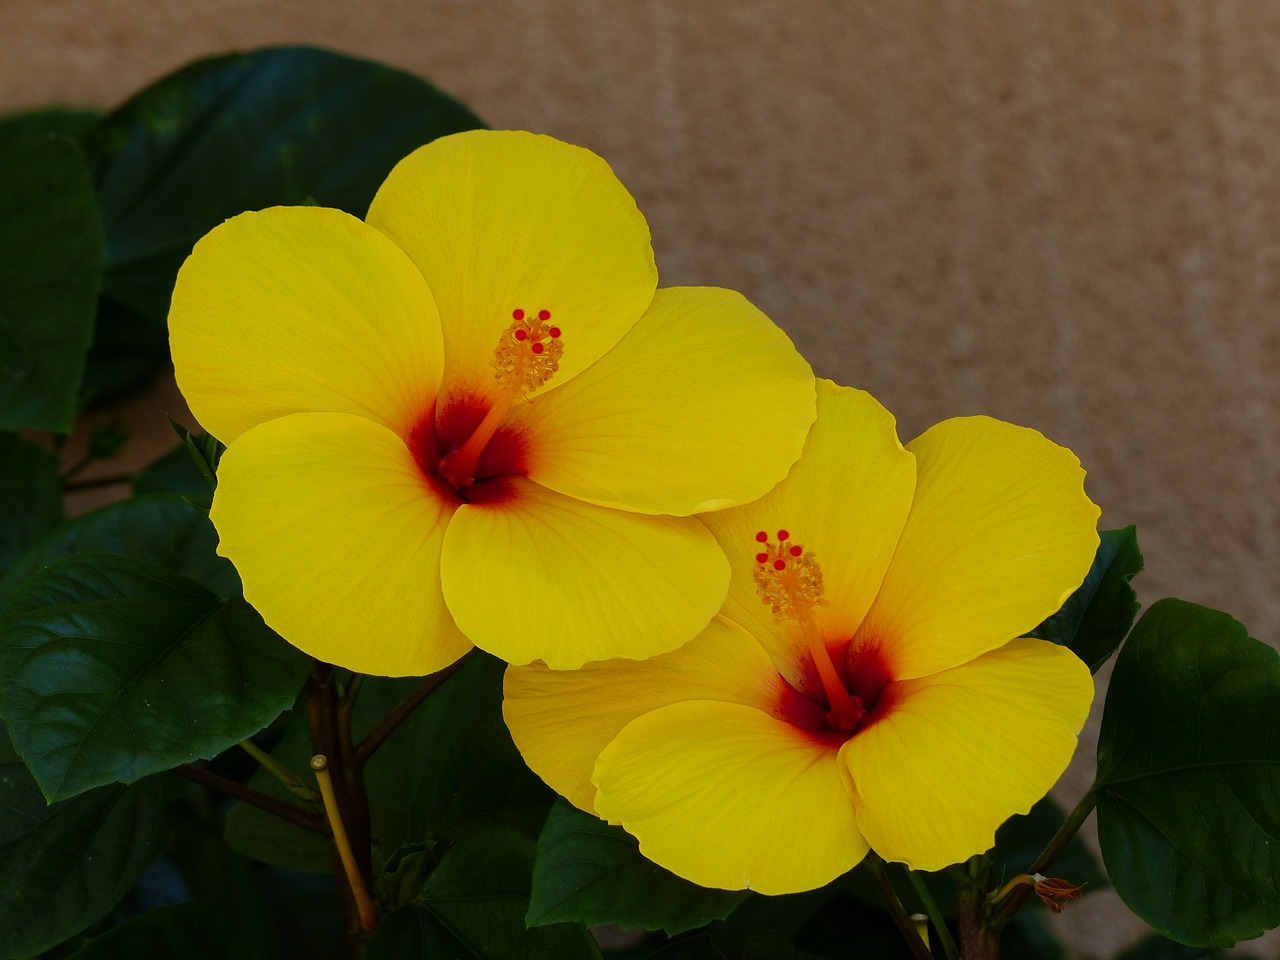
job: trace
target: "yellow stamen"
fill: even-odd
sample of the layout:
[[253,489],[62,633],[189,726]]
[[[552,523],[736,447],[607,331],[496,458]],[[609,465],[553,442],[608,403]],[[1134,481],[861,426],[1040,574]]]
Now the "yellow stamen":
[[775,547],[764,530],[755,536],[759,545],[754,576],[760,600],[771,608],[777,620],[791,619],[799,623],[805,643],[826,693],[832,721],[840,726],[852,729],[865,712],[862,704],[848,692],[836,669],[813,616],[813,608],[823,604],[823,577],[817,561],[812,552],[805,552],[802,547],[791,543],[789,532],[780,529],[777,533],[778,542]]
[[514,310],[512,323],[500,335],[492,362],[501,393],[464,444],[441,459],[438,473],[457,490],[472,484],[479,459],[501,424],[506,414],[519,398],[527,399],[530,394],[550,380],[558,370],[564,349],[559,328],[551,323],[549,310],[541,310],[534,316],[527,316],[523,310]]

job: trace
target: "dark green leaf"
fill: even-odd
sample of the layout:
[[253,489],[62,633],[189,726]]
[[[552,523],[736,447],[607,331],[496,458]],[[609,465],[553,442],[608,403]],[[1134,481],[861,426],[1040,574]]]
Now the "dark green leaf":
[[70,108],[51,108],[0,115],[0,149],[24,140],[46,139],[52,136],[59,136],[80,142],[102,115],[97,110]]
[[192,463],[205,481],[207,490],[215,490],[217,483],[216,473],[219,461],[226,446],[209,434],[197,435],[170,418],[169,423],[181,441]]
[[103,226],[83,155],[76,145],[63,137],[23,141],[0,151],[0,293],[0,429],[40,429],[69,433],[76,409],[76,399],[93,326],[98,292],[102,281],[104,246]]
[[1095,672],[1117,649],[1132,625],[1139,606],[1130,582],[1143,568],[1143,558],[1138,547],[1135,527],[1131,525],[1121,530],[1102,531],[1094,562],[1083,583],[1067,601],[1060,610],[1037,628],[1031,635],[1069,647]]
[[1201,948],[1184,946],[1157,934],[1154,934],[1145,938],[1133,947],[1119,955],[1115,960],[1216,960],[1223,955],[1219,950],[1207,951]]
[[143,387],[168,360],[168,344],[164,326],[153,321],[103,295],[98,302],[96,323],[81,385],[79,404],[84,407],[106,403],[128,395]]
[[527,922],[532,926],[555,922],[574,921],[590,924],[618,923],[625,928],[641,927],[674,935],[726,917],[747,896],[746,892],[715,890],[697,886],[652,863],[640,853],[637,841],[623,830],[583,812],[561,799],[553,806],[540,836]]
[[[485,654],[478,653],[438,690],[388,740],[367,767],[366,779],[374,804],[375,830],[380,845],[389,853],[401,845],[436,836],[453,837],[479,819],[496,820],[525,829],[536,836],[555,795],[528,769],[513,744],[501,716],[502,678],[505,664]],[[358,701],[360,726],[372,726],[421,681],[366,680]]]
[[222,596],[240,596],[240,581],[234,569],[227,560],[216,555],[217,536],[205,512],[175,495],[152,494],[114,503],[64,524],[34,544],[0,578],[0,608],[27,578],[43,567],[69,555],[92,552],[120,554],[156,564],[194,580]]
[[[1045,797],[1034,805],[1028,814],[1012,817],[997,830],[994,852],[996,876],[1002,882],[1027,871],[1065,820],[1065,814],[1052,798]],[[1107,877],[1081,837],[1077,833],[1046,872],[1083,887],[1090,892],[1110,886]],[[1039,903],[1034,897],[1030,902]]]
[[47,806],[34,779],[12,750],[4,725],[0,723],[0,871],[4,894],[0,899],[0,960],[28,957],[61,942],[103,917],[124,895],[154,856],[160,827],[160,799],[158,784],[152,779],[126,787],[116,785],[95,789],[76,798]]
[[412,904],[387,918],[374,937],[366,955],[367,960],[437,960],[444,957],[472,960],[599,960],[600,952],[585,927],[568,923],[527,929],[524,922],[534,855],[534,842],[520,831],[505,826],[495,826],[467,835],[445,853]]
[[1118,658],[1106,700],[1098,751],[1098,827],[1103,858],[1113,885],[1129,907],[1163,935],[1193,946],[1228,946],[1238,940],[1254,938],[1280,921],[1280,655],[1249,637],[1243,625],[1223,613],[1174,599],[1153,604],[1135,627]]
[[[773,933],[766,931],[757,934],[748,941],[741,960],[823,960],[818,955],[802,951]],[[868,956],[864,953],[859,953],[863,958]]]
[[155,565],[116,555],[82,554],[52,564],[27,581],[11,599],[0,628],[0,699],[16,746],[49,799],[61,799],[107,783],[126,782],[200,758],[211,757],[257,732],[293,703],[305,677],[309,661],[273,634],[244,600],[224,600],[194,582]]
[[241,212],[309,200],[363,216],[378,186],[396,162],[420,145],[443,135],[482,126],[470,111],[423,80],[376,63],[317,49],[294,47],[233,54],[202,60],[158,81],[102,120],[87,145],[107,227],[106,296],[118,308],[100,324],[98,341],[130,341],[148,357],[164,356],[165,319],[177,270],[198,239],[222,221]]
[[175,493],[198,498],[208,498],[211,486],[184,443],[158,458],[133,476],[134,491],[138,494],[153,493]]
[[[14,434],[0,432],[0,573],[10,567],[22,553],[48,531],[57,526],[62,520],[62,495],[56,460],[52,454]],[[3,605],[3,598],[0,594],[0,609]]]
[[226,960],[233,957],[237,960],[268,960],[269,954],[254,940],[244,935],[241,926],[205,904],[182,903],[150,911],[130,919],[91,941],[73,954],[71,960],[133,960],[144,956],[198,960]]

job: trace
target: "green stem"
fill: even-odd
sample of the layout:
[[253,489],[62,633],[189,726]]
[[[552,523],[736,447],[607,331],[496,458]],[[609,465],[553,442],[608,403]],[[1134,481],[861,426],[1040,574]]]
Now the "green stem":
[[868,855],[867,861],[872,877],[885,903],[891,918],[902,936],[915,960],[932,960],[932,954],[921,938],[915,926],[906,912],[884,868],[884,861],[873,853]]
[[[1069,814],[1039,856],[1027,870],[1029,874],[1044,873],[1063,851],[1096,806],[1097,798],[1097,787],[1095,783],[1081,799]],[[989,924],[990,928],[998,932],[1014,917],[1032,891],[1030,886],[1021,883],[1013,889],[998,906]]]
[[907,877],[914,891],[924,907],[943,947],[947,960],[959,960],[960,956],[957,946],[949,928],[922,876],[915,871],[907,870]]
[[293,793],[311,802],[318,802],[320,798],[319,794],[308,786],[290,770],[250,740],[240,741],[239,746],[259,763],[265,769],[274,776]]

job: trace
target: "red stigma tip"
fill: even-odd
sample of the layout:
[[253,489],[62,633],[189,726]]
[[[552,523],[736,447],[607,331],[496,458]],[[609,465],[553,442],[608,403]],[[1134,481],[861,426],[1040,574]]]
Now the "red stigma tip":
[[766,543],[768,540],[768,536],[765,531],[761,531],[756,534],[755,540],[761,543]]
[[789,539],[789,532],[784,529],[777,531],[777,538],[780,542],[785,541]]
[[561,334],[560,328],[552,326],[548,331],[549,336],[553,338],[559,338]]
[[541,354],[545,348],[543,344],[539,342],[532,343],[531,349],[534,354]]
[[549,311],[545,309],[539,311],[538,315],[538,319],[543,321],[549,320],[551,315]]
[[756,562],[763,564],[768,560],[768,553],[758,553],[756,556]]
[[785,561],[781,559],[776,559],[773,564],[774,568],[779,571],[785,569],[786,565]]
[[528,332],[522,329],[515,330],[515,338],[519,341],[525,340],[528,336]]
[[801,556],[803,551],[801,546],[797,545],[790,547],[789,551],[792,556],[797,557]]
[[524,311],[521,309],[515,309],[512,314],[513,319],[518,321],[524,318]]

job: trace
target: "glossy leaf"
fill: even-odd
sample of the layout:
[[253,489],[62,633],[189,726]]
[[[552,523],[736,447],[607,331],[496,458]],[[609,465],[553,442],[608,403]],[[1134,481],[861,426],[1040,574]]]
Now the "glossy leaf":
[[176,495],[145,495],[112,504],[68,522],[40,539],[14,562],[0,579],[0,608],[27,578],[42,568],[66,556],[88,552],[119,554],[156,564],[199,583],[221,596],[239,596],[241,591],[239,578],[229,561],[216,555],[217,535],[205,512]]
[[538,840],[538,854],[534,869],[531,901],[526,919],[530,926],[571,920],[591,924],[616,923],[626,928],[639,927],[674,935],[726,917],[748,894],[744,891],[724,891],[700,887],[665,870],[641,855],[637,841],[620,827],[613,826],[575,808],[565,800],[556,801]]
[[[50,453],[15,434],[0,432],[0,574],[10,567],[23,552],[47,532],[57,526],[62,518],[62,494],[56,459]],[[0,610],[3,606],[4,595],[0,593]]]
[[0,151],[0,284],[0,429],[38,429],[69,433],[76,409],[77,395],[95,317],[97,294],[102,281],[104,239],[102,222],[82,151],[65,138],[26,139]]
[[211,757],[257,732],[294,702],[310,662],[272,633],[245,601],[222,599],[196,583],[153,564],[108,554],[82,554],[59,561],[36,574],[15,593],[0,624],[0,702],[16,746],[48,798],[58,800],[110,782],[130,782],[194,759]]
[[524,920],[534,856],[534,841],[519,831],[502,825],[471,833],[446,851],[411,905],[387,918],[372,939],[365,960],[436,960],[442,956],[470,960],[599,960],[600,952],[585,926],[566,924],[526,928]]
[[133,960],[145,956],[199,960],[224,960],[233,956],[237,960],[268,960],[269,955],[262,946],[244,934],[240,926],[203,903],[182,903],[150,911],[131,918],[92,940],[73,954],[70,960]]
[[121,899],[157,852],[157,840],[161,824],[159,787],[153,779],[125,786],[102,787],[61,803],[47,805],[34,779],[12,749],[4,727],[0,723],[0,871],[4,894],[0,899],[0,960],[25,958],[60,943],[104,917]]
[[[470,111],[423,80],[376,63],[318,49],[293,47],[232,54],[201,60],[159,80],[106,117],[93,132],[88,147],[107,227],[106,298],[110,307],[97,334],[101,343],[130,343],[133,356],[164,357],[166,313],[177,271],[197,239],[227,218],[246,210],[315,201],[363,217],[378,186],[397,161],[420,145],[445,134],[482,126]],[[127,386],[119,375],[98,390]]]
[[1137,545],[1136,527],[1132,525],[1120,530],[1102,531],[1095,559],[1083,583],[1058,611],[1030,634],[1069,647],[1095,672],[1117,649],[1132,625],[1140,605],[1129,582],[1143,569],[1143,558]]
[[1152,606],[1135,627],[1118,658],[1106,700],[1098,751],[1097,805],[1100,846],[1113,885],[1128,906],[1163,935],[1193,946],[1227,946],[1280,924],[1280,654],[1248,636],[1245,627],[1226,614],[1179,600],[1163,600]]

